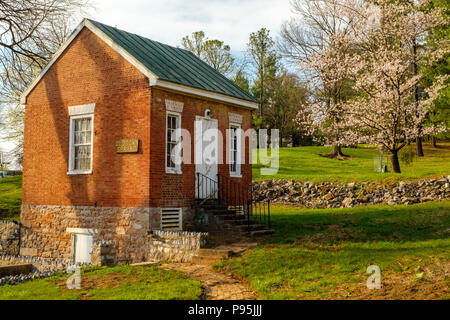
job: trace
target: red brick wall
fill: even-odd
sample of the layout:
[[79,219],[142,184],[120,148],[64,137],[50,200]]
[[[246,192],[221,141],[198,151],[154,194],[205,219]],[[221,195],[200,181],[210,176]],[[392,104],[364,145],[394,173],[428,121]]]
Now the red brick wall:
[[[244,131],[251,128],[251,111],[215,102],[167,91],[160,89],[152,88],[151,103],[152,107],[151,134],[151,165],[150,205],[153,207],[185,207],[191,205],[195,194],[195,179],[194,146],[195,141],[194,132],[194,126],[195,116],[204,116],[205,110],[209,109],[213,111],[212,118],[218,119],[218,125],[219,129],[223,134],[223,139],[226,140],[226,131],[229,127],[229,112],[243,115],[243,119],[242,128]],[[165,100],[167,99],[184,103],[181,122],[181,127],[191,132],[191,164],[181,164],[182,175],[174,174],[169,174],[165,172],[165,129],[166,113]],[[246,164],[241,166],[242,178],[232,179],[247,185],[251,184],[251,166],[246,159]],[[218,164],[218,173],[225,176],[229,176],[229,164]],[[227,159],[226,151],[223,147],[223,159]],[[246,140],[246,156],[248,153],[249,144]]]
[[[148,79],[100,39],[88,30],[84,29],[47,73],[27,98],[25,117],[23,199],[23,204],[102,206],[120,206],[125,207],[148,206],[149,188],[150,95]],[[67,175],[69,147],[69,123],[68,106],[95,103],[94,132],[93,175]],[[139,154],[115,154],[115,141],[123,138],[136,138],[141,140]]]
[[[243,114],[242,130],[246,130],[251,127],[251,111],[223,104],[149,87],[148,79],[100,39],[85,28],[46,74],[27,98],[25,118],[23,204],[94,206],[105,207],[184,207],[191,206],[195,191],[194,138],[194,122],[196,114],[202,116],[207,108],[213,111],[213,118],[218,119],[219,127],[226,139],[225,131],[229,126],[229,112]],[[69,123],[68,106],[96,103],[94,122],[93,175],[67,175],[69,147]],[[182,127],[192,132],[192,164],[182,164],[183,175],[165,174],[165,126],[166,116],[165,99],[183,102]],[[124,138],[135,138],[141,140],[139,154],[115,154],[115,141]],[[244,178],[236,180],[248,185],[251,181],[251,167],[247,162],[241,169]],[[229,175],[229,165],[219,165],[219,174]]]

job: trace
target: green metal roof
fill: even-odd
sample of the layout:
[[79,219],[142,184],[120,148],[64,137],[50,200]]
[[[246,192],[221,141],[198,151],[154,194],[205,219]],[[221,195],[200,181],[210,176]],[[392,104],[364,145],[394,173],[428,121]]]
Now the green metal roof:
[[159,79],[196,88],[218,93],[257,103],[258,101],[249,94],[199,58],[189,51],[179,48],[174,47],[134,34],[88,19],[93,24],[136,59],[150,71],[156,75]]

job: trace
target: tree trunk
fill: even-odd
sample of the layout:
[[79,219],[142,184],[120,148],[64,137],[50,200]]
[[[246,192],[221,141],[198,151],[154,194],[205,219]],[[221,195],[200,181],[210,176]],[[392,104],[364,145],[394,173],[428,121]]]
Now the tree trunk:
[[401,173],[399,160],[398,157],[398,151],[391,151],[390,160],[391,168],[391,172],[394,173]]
[[[418,134],[419,134],[416,139],[416,156],[421,157],[425,156],[424,155],[422,144],[422,140],[420,136],[421,130],[421,126],[419,126],[418,131],[419,129]],[[416,39],[413,39],[413,55],[414,59],[413,66],[413,74],[416,75],[418,74],[418,70],[416,61],[417,53],[417,48]],[[416,83],[414,86],[414,97],[416,108],[418,107],[419,101],[419,89]]]
[[341,156],[346,156],[342,153],[341,146],[339,145],[333,145],[333,149],[331,153],[332,156],[336,157]]
[[416,155],[419,157],[423,157],[424,155],[422,143],[422,141],[421,137],[417,137],[416,140]]
[[263,116],[263,110],[264,92],[264,71],[263,67],[260,67],[260,86],[261,84],[260,91],[260,109],[259,111],[261,119]]
[[300,138],[299,140],[299,136],[298,134],[294,132],[292,135],[292,146],[294,147],[298,147],[300,143],[299,142]]
[[432,144],[433,148],[437,148],[438,147],[437,144],[437,138],[434,136],[432,136]]

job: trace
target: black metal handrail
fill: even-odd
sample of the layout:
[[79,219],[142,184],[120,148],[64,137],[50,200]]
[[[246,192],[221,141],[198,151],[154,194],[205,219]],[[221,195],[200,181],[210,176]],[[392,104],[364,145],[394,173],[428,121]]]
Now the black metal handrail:
[[196,186],[196,193],[195,195],[196,199],[205,201],[216,198],[219,189],[218,182],[211,178],[201,173],[197,172],[196,175],[197,175]]
[[268,225],[269,229],[271,226],[270,205],[270,199],[266,199],[262,200],[254,200],[252,203],[252,219],[261,223]]
[[231,177],[218,174],[217,177],[217,181],[201,173],[197,172],[197,186],[196,199],[201,200],[200,205],[208,200],[216,200],[218,205],[224,205],[229,211],[234,211],[235,215],[243,215],[247,218],[248,228],[252,221],[258,221],[261,223],[267,224],[270,229],[270,199],[260,200],[255,198],[252,185],[246,186],[236,181],[233,181]]

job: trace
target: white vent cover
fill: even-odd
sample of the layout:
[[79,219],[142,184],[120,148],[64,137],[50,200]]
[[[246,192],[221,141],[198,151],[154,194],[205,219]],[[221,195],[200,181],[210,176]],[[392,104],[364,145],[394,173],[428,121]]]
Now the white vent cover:
[[182,212],[181,208],[162,208],[161,211],[161,229],[164,230],[182,230]]

